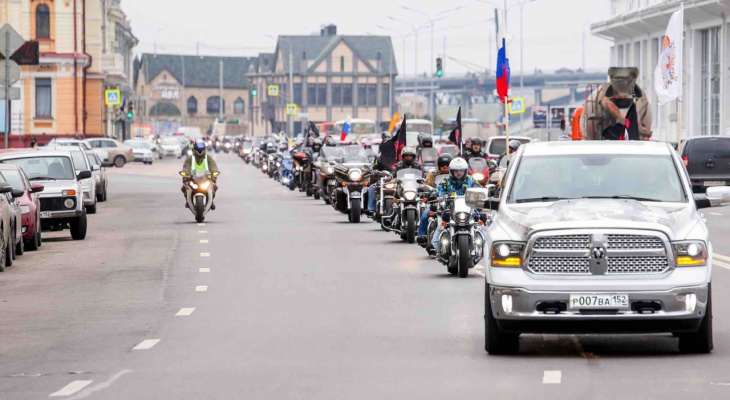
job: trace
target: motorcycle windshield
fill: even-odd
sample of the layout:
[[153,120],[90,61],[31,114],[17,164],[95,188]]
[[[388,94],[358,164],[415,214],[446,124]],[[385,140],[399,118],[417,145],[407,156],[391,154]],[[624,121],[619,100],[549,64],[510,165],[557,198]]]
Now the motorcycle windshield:
[[323,147],[321,151],[323,157],[324,157],[325,161],[334,161],[338,158],[344,157],[344,155],[343,148],[339,147],[334,147],[326,146],[328,147]]
[[471,171],[476,172],[482,172],[488,168],[488,165],[486,159],[482,158],[473,158],[469,160],[468,164]]
[[453,200],[454,207],[453,208],[454,213],[463,212],[471,213],[471,208],[466,204],[465,197],[463,196],[456,196]]
[[449,177],[449,174],[444,174],[440,175],[437,175],[434,179],[435,185],[437,186],[447,178]]
[[426,164],[436,164],[439,155],[437,150],[433,148],[425,148],[421,150],[421,163],[425,165]]
[[396,176],[398,179],[405,180],[412,180],[419,179],[423,177],[423,172],[419,169],[412,168],[408,168],[406,169],[402,169],[398,171]]
[[193,171],[193,177],[196,178],[202,178],[207,177],[210,172],[206,170],[197,170]]
[[358,145],[353,145],[341,148],[344,154],[343,158],[345,163],[368,163],[369,161],[368,155],[365,149]]

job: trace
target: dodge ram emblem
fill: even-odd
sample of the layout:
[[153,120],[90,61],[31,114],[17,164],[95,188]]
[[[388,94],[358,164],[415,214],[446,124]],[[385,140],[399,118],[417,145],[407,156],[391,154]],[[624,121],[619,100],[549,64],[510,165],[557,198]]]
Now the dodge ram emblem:
[[605,259],[606,255],[605,249],[601,247],[596,247],[592,249],[592,253],[593,259],[599,260],[604,259]]

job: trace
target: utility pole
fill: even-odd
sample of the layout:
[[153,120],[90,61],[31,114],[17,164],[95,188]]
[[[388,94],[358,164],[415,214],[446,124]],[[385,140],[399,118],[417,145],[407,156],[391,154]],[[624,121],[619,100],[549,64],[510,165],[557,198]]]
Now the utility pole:
[[[288,54],[289,62],[289,96],[288,96],[290,105],[294,103],[293,96],[293,48],[289,42],[289,56]],[[288,116],[287,120],[288,124],[288,133],[293,139],[294,135],[294,131],[293,126],[294,120],[294,116],[287,112]]]
[[187,119],[186,121],[187,113],[187,107],[186,86],[186,82],[185,59],[181,54],[180,56],[182,63],[182,91],[183,89],[182,98],[183,109],[182,116],[183,126],[187,126]]
[[6,55],[5,66],[5,99],[6,103],[5,108],[5,125],[4,144],[4,148],[7,149],[8,145],[9,136],[11,129],[11,120],[10,116],[11,112],[10,87],[10,55],[10,31],[6,29],[5,36],[5,51]]
[[221,57],[219,60],[219,119],[223,119],[223,110],[224,105],[223,94],[223,61]]

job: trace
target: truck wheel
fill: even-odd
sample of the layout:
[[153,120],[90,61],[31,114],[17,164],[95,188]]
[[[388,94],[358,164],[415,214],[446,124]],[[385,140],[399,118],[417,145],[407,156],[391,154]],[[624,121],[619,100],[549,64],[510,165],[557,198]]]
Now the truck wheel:
[[679,335],[679,348],[680,352],[688,354],[706,354],[711,352],[714,347],[713,341],[712,310],[711,285],[708,289],[708,301],[705,315],[697,332],[695,333],[683,333]]
[[519,349],[519,333],[503,333],[499,328],[492,312],[490,297],[490,288],[489,284],[485,284],[485,350],[492,355],[506,355],[516,353]]
[[71,235],[73,240],[84,240],[86,236],[87,230],[87,217],[85,212],[81,216],[71,221],[70,226]]
[[126,163],[126,158],[125,160],[124,156],[119,155],[114,158],[114,163],[115,167],[119,168],[123,167]]
[[463,235],[461,236],[457,236],[458,244],[457,242],[458,256],[458,267],[459,277],[466,278],[468,275],[471,258],[468,239]]
[[359,200],[355,200],[351,202],[350,212],[349,210],[350,217],[350,221],[353,223],[359,223],[361,219],[361,205]]

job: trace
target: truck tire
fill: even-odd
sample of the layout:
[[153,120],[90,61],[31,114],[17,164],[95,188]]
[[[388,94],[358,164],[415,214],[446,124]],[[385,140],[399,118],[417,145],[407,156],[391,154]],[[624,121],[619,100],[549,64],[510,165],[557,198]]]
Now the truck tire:
[[686,354],[706,354],[711,352],[714,347],[713,340],[712,311],[711,284],[708,288],[708,300],[705,315],[697,332],[693,333],[685,333],[679,334],[679,351]]
[[71,221],[70,226],[71,235],[73,240],[84,240],[86,236],[87,232],[87,217],[85,212],[82,215]]
[[519,333],[503,333],[498,326],[496,320],[493,315],[490,298],[490,285],[485,283],[485,351],[491,355],[502,355],[515,354],[519,349]]

